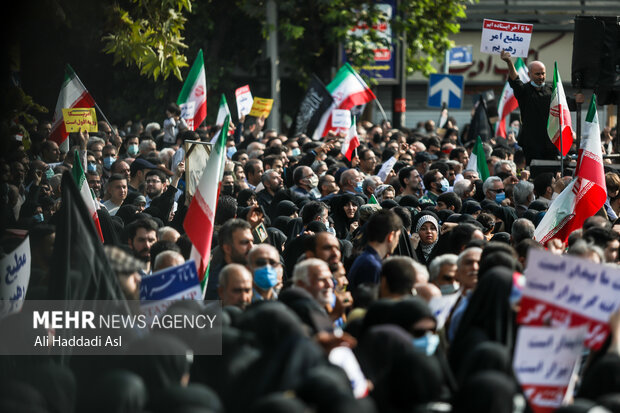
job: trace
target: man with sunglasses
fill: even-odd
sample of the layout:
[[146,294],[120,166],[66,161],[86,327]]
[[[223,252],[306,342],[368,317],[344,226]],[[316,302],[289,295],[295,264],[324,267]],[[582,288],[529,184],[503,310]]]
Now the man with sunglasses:
[[504,185],[502,179],[496,176],[491,176],[486,179],[483,185],[483,192],[486,199],[493,201],[500,204],[504,201],[505,197]]
[[253,287],[252,302],[259,301],[270,301],[277,300],[278,296],[276,289],[282,285],[282,280],[283,270],[279,254],[276,248],[269,244],[257,244],[249,251],[247,261],[247,266],[253,276]]

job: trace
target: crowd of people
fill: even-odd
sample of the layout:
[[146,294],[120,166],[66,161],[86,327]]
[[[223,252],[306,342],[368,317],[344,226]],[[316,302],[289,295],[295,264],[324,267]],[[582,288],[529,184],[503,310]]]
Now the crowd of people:
[[[443,411],[487,413],[531,411],[511,367],[518,300],[514,299],[513,272],[523,273],[529,249],[547,249],[555,254],[567,254],[617,267],[620,242],[620,176],[614,168],[606,170],[607,204],[564,244],[554,239],[545,246],[533,240],[534,230],[553,201],[571,179],[572,171],[531,174],[529,162],[514,136],[519,124],[512,125],[508,138],[495,138],[483,143],[490,176],[483,181],[477,170],[467,168],[475,138],[451,118],[441,129],[429,120],[410,130],[362,121],[356,125],[361,144],[350,161],[340,153],[344,135],[330,134],[319,141],[264,128],[264,118],[246,118],[237,123],[227,139],[227,158],[219,195],[205,299],[220,300],[224,310],[222,356],[172,356],[76,357],[61,365],[54,357],[2,357],[0,410],[39,412],[142,412],[424,412]],[[164,123],[130,123],[117,127],[100,121],[98,133],[70,133],[66,146],[49,139],[52,123],[42,121],[26,140],[6,139],[0,157],[1,227],[28,230],[33,264],[26,299],[46,299],[55,276],[49,271],[54,260],[55,216],[61,205],[61,176],[83,161],[86,179],[96,198],[106,253],[126,300],[138,300],[141,280],[160,270],[188,261],[192,246],[182,226],[191,200],[186,179],[185,140],[210,142],[219,127],[202,124],[195,132],[185,128],[177,105],[168,106]],[[611,333],[602,349],[588,355],[571,405],[557,411],[586,412],[598,405],[620,412],[620,316],[610,322]],[[353,392],[361,387],[330,361],[329,353],[339,347],[351,347],[365,377],[363,398]],[[441,330],[428,304],[432,299],[453,294],[459,297]],[[165,349],[189,347],[182,340],[153,332],[131,344]],[[14,232],[2,235],[3,254],[9,254],[19,242]],[[604,129],[601,141],[609,152],[617,129]],[[202,302],[194,302],[185,311],[202,312]]]

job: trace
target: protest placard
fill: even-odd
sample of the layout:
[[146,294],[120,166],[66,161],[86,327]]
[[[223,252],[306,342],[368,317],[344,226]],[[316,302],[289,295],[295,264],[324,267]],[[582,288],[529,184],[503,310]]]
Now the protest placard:
[[257,97],[253,99],[253,103],[249,115],[257,117],[262,117],[267,118],[271,111],[273,104],[273,99],[269,99]]
[[13,313],[20,312],[25,298],[31,271],[31,254],[29,240],[27,236],[22,243],[13,251],[0,260],[1,275],[0,284],[0,318]]
[[345,128],[347,129],[351,127],[351,111],[342,109],[334,109],[332,112],[332,126],[341,128]]
[[253,98],[250,89],[249,85],[245,85],[235,90],[236,101],[237,105],[238,119],[250,113],[253,103]]
[[429,307],[433,313],[437,321],[437,330],[442,329],[452,309],[460,297],[460,293],[453,293],[455,294],[444,295],[437,297],[432,298],[429,303]]
[[525,274],[527,282],[523,292],[518,322],[527,325],[575,326],[586,325],[588,329],[585,346],[597,350],[605,340],[609,332],[608,320],[611,314],[620,307],[620,272],[617,268],[594,263],[588,260],[566,255],[556,255],[540,250],[530,250]]
[[149,319],[155,316],[165,313],[167,307],[171,300],[194,299],[202,299],[202,295],[194,261],[190,260],[179,266],[167,268],[142,278],[140,289],[141,310]]
[[551,413],[561,405],[581,359],[584,341],[587,333],[587,327],[562,328],[521,326],[518,332],[513,361],[513,367],[518,380],[522,387],[525,395],[536,413]]
[[63,117],[65,128],[68,133],[84,131],[91,132],[98,132],[98,127],[95,109],[93,108],[70,108],[68,109],[62,109]]
[[533,24],[526,24],[484,19],[483,24],[480,52],[490,54],[499,54],[504,50],[508,51],[513,57],[522,57],[527,58],[533,29]]

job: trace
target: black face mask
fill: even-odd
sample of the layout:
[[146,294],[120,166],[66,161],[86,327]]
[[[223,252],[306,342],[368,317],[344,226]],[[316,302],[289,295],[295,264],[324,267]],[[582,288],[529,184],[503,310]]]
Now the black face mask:
[[505,224],[501,221],[496,221],[498,222],[495,222],[494,228],[492,233],[494,234],[499,232],[503,232],[503,224]]
[[222,195],[226,195],[233,196],[234,192],[234,185],[223,185],[222,188],[222,192],[221,190]]

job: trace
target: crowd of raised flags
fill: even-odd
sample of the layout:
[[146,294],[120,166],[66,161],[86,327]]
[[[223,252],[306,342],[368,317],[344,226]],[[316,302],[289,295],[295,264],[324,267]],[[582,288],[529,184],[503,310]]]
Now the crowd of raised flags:
[[[85,139],[82,133],[70,136],[63,123],[62,109],[97,106],[75,72],[68,66],[48,136],[26,151],[15,141],[16,153],[23,151],[33,169],[20,179],[17,173],[24,160],[0,153],[0,163],[8,169],[1,183],[5,189],[2,221],[16,228],[4,235],[4,259],[10,257],[16,238],[31,236],[33,268],[24,293],[6,295],[8,282],[0,283],[3,301],[39,298],[124,301],[131,297],[122,267],[144,258],[153,245],[143,248],[125,232],[137,218],[178,232],[176,241],[158,248],[183,251],[183,261],[193,260],[204,296],[215,285],[223,295],[222,267],[241,263],[251,278],[252,304],[229,304],[224,324],[223,357],[197,360],[191,367],[188,357],[157,372],[128,367],[123,371],[148,390],[132,411],[156,410],[173,405],[169,411],[363,411],[548,412],[568,403],[574,395],[585,399],[571,407],[603,405],[615,412],[620,405],[619,354],[620,308],[618,252],[620,245],[620,175],[605,168],[596,98],[592,95],[579,148],[574,148],[570,114],[556,64],[547,133],[561,155],[576,154],[576,167],[548,180],[533,176],[517,143],[506,139],[506,120],[519,106],[507,83],[500,98],[494,138],[482,139],[475,128],[463,128],[446,115],[443,129],[422,118],[416,129],[392,129],[386,119],[379,126],[362,120],[361,109],[377,97],[351,65],[345,63],[326,86],[314,76],[288,131],[262,131],[261,121],[252,131],[243,129],[250,115],[239,110],[236,128],[224,93],[221,97],[214,125],[207,125],[207,83],[201,49],[176,100],[180,114],[173,142],[164,143],[154,127],[139,137],[141,142],[155,140],[159,150],[122,154],[102,173],[102,157],[93,155],[100,136],[72,154],[72,162],[47,162],[42,142],[54,141],[66,158],[73,139]],[[565,290],[547,303],[535,290],[548,288],[535,280],[541,268],[553,268],[558,277],[588,279],[599,270],[610,286],[598,306],[611,318],[591,320],[580,306],[561,303]],[[143,184],[114,220],[102,204],[107,192],[97,188],[97,177],[109,179],[122,161],[127,164],[127,186],[138,170],[157,184],[160,176],[168,177],[170,194],[148,192]],[[40,396],[44,411],[69,411],[85,402],[75,395],[75,383],[67,385],[74,393],[63,400],[68,407],[54,409],[53,397],[34,377],[46,369],[28,364],[34,373],[6,383],[0,409],[23,408]],[[254,268],[248,250],[230,263],[222,228],[233,224],[245,231],[250,214],[262,216],[259,226],[252,226],[253,244],[271,244],[275,262]],[[319,300],[317,291],[298,292],[310,276],[297,275],[298,268],[312,257],[322,258],[317,247],[322,232],[338,245],[321,291],[328,293],[329,303]],[[185,183],[174,186],[170,177],[183,181],[184,140],[210,142],[210,152],[191,200]],[[527,357],[550,363],[571,361],[565,381],[540,382]],[[560,356],[535,344],[539,333],[576,342]],[[38,227],[54,224],[53,254],[44,259],[41,245],[33,242]],[[374,218],[386,216],[399,225],[384,241],[369,232]],[[350,270],[365,256],[369,263],[361,272],[372,272],[372,263],[381,267],[374,282],[358,284]],[[86,378],[80,361],[61,357],[62,375]],[[601,341],[590,353],[585,369],[578,368],[582,351],[595,332]],[[334,110],[351,111],[350,127],[334,126]],[[570,254],[571,272],[549,254]],[[23,205],[16,213],[8,195],[13,186]],[[515,66],[523,83],[529,81],[523,61],[519,58]],[[48,197],[58,204],[39,219]],[[120,246],[127,254],[113,255],[104,246]],[[100,111],[111,135],[121,135]],[[1,314],[0,327],[19,314]],[[607,380],[606,387],[597,389],[598,372]],[[10,359],[6,372],[24,367]],[[241,87],[236,95],[251,96],[249,87]],[[527,263],[528,251],[540,250],[534,259]],[[354,348],[343,357],[333,349]],[[113,398],[126,396],[125,389],[116,389]],[[537,324],[525,321],[533,314],[540,316]],[[165,196],[169,210],[157,210]],[[529,306],[518,312],[522,295]],[[539,315],[544,304],[556,309]],[[100,150],[114,145],[108,136]],[[117,151],[134,135],[126,134]],[[271,267],[281,268],[276,282]],[[142,280],[153,274],[140,268]],[[35,277],[35,266],[48,272]],[[579,290],[569,297],[579,304]],[[54,167],[72,172],[55,175]],[[522,326],[516,339],[517,315]],[[226,221],[217,221],[224,214],[233,214]],[[77,389],[89,388],[78,381]]]

